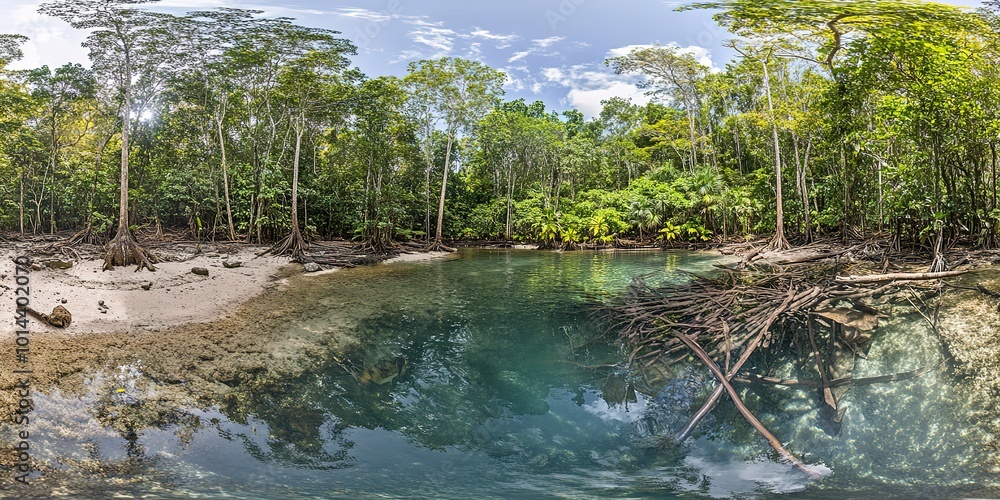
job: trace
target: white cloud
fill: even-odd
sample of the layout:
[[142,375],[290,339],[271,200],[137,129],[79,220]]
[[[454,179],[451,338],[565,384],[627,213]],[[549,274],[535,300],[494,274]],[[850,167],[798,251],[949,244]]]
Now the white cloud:
[[407,19],[405,22],[408,24],[419,27],[439,27],[443,26],[443,21],[437,21],[435,22],[427,21],[425,16],[418,16],[411,19]]
[[471,59],[478,59],[481,55],[481,43],[472,43],[469,47],[467,53],[466,58]]
[[519,36],[515,34],[504,35],[493,33],[488,30],[477,27],[473,31],[464,36],[471,38],[479,38],[496,42],[499,42],[496,48],[505,48],[510,46],[510,42],[518,40]]
[[542,48],[546,48],[560,41],[565,39],[565,37],[559,36],[553,36],[547,38],[541,39],[537,39],[533,40],[538,47]]
[[[701,64],[707,67],[713,72],[721,71],[721,68],[715,66],[711,56],[711,51],[707,48],[696,45],[681,47],[675,43],[671,43],[664,46],[676,49],[680,54],[690,54]],[[611,49],[608,53],[608,57],[617,57],[626,56],[634,50],[649,48],[656,46],[652,44],[636,44]]]
[[562,82],[565,76],[562,70],[558,68],[543,68],[542,75],[549,81],[556,82]]
[[454,45],[454,39],[457,33],[451,29],[434,27],[421,27],[423,28],[411,31],[410,35],[414,42],[426,45],[438,51],[439,54],[433,57],[439,57],[448,54],[452,49]]
[[430,21],[424,16],[395,16],[403,18],[403,22],[414,28],[408,33],[411,40],[420,45],[427,46],[431,51],[416,48],[402,51],[395,62],[417,59],[430,59],[457,54],[473,59],[481,59],[484,43],[495,46],[498,50],[508,47],[512,41],[519,39],[517,34],[498,34],[476,26],[470,30],[457,30],[444,27],[444,21]]
[[74,29],[65,22],[57,18],[37,13],[41,0],[31,1],[19,0],[5,1],[5,13],[0,18],[0,33],[18,33],[28,35],[30,40],[21,46],[24,58],[9,65],[13,69],[26,69],[47,65],[51,67],[57,67],[69,62],[78,62],[89,66],[87,50],[80,46],[86,37],[86,32]]
[[389,13],[382,13],[362,8],[357,8],[349,7],[345,8],[335,9],[334,13],[342,17],[362,20],[368,22],[382,23],[390,21],[392,17]]
[[[603,106],[600,102],[615,97],[630,99],[634,104],[643,105],[651,101],[651,96],[646,95],[645,91],[635,86],[640,77],[633,75],[619,75],[597,62],[570,66],[540,68],[539,74],[544,87],[563,87],[567,92],[563,102],[578,109],[587,117],[598,116]],[[699,46],[678,47],[675,43],[668,46],[677,48],[680,52],[690,54],[713,71],[719,71],[712,63],[710,50]],[[654,45],[630,45],[611,49],[606,57],[624,56],[636,49],[651,47]]]
[[525,84],[523,80],[514,75],[510,70],[505,73],[505,81],[503,85],[505,90],[517,92],[522,90],[525,88]]
[[619,75],[599,63],[590,63],[559,67],[547,67],[541,69],[542,86],[566,88],[566,95],[563,99],[564,103],[577,109],[589,118],[599,115],[603,107],[602,101],[615,97],[629,99],[635,104],[644,105],[652,99],[635,85],[637,78],[629,75]]
[[558,54],[558,52],[546,52],[547,49],[558,42],[564,40],[566,37],[556,36],[545,38],[532,40],[532,45],[526,49],[521,51],[518,51],[511,55],[507,62],[512,63],[521,60],[532,54],[540,54],[546,56],[553,56]]
[[532,53],[531,51],[521,51],[519,52],[515,52],[508,60],[509,64],[520,60],[524,58]]
[[626,82],[616,82],[606,87],[588,90],[574,88],[568,92],[566,101],[589,118],[599,115],[603,108],[602,101],[615,97],[619,97],[631,100],[633,104],[643,105],[649,102],[650,98],[634,85]]

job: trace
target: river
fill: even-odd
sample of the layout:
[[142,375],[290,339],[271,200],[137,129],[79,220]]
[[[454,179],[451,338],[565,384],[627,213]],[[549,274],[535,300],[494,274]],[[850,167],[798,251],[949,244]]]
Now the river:
[[[636,275],[651,283],[688,279],[678,270],[709,274],[720,258],[704,252],[546,252],[507,250],[463,250],[453,259],[350,269],[309,279],[309,313],[287,311],[276,337],[313,342],[339,327],[358,340],[345,348],[308,350],[322,355],[302,355],[293,344],[280,344],[302,367],[294,376],[262,376],[231,387],[226,397],[181,407],[168,407],[155,394],[169,383],[148,376],[142,357],[86,374],[87,393],[70,395],[43,387],[35,392],[33,451],[47,472],[32,474],[34,486],[13,486],[18,496],[102,496],[113,491],[125,496],[230,498],[425,497],[450,498],[648,497],[663,498],[819,498],[996,496],[991,429],[984,421],[983,400],[969,396],[971,380],[956,368],[942,342],[920,316],[899,308],[881,323],[866,360],[858,360],[854,376],[866,377],[932,367],[928,373],[909,380],[849,388],[842,403],[846,411],[840,434],[829,435],[818,426],[816,390],[743,385],[746,403],[794,454],[828,474],[816,482],[780,461],[725,400],[686,443],[675,447],[662,439],[698,405],[710,378],[697,367],[677,367],[676,376],[658,396],[639,395],[631,404],[610,404],[602,398],[602,384],[625,353],[602,333],[589,313],[595,298],[621,292]],[[383,385],[358,383],[357,373],[379,364],[404,368]],[[793,377],[795,361],[779,357],[766,362],[773,373]]]

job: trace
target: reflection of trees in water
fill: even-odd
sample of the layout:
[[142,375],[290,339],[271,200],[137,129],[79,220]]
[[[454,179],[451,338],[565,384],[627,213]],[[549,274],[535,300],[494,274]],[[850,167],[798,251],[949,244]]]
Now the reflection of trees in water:
[[[344,435],[351,428],[382,429],[397,432],[420,446],[438,450],[450,446],[503,454],[511,452],[496,444],[504,424],[498,422],[521,416],[544,415],[549,411],[547,400],[554,379],[567,381],[559,387],[580,394],[586,389],[577,368],[565,361],[573,357],[559,328],[575,318],[551,317],[530,334],[551,336],[538,345],[517,346],[525,339],[505,336],[506,325],[501,320],[472,322],[437,311],[418,313],[408,311],[369,318],[359,326],[356,336],[364,341],[338,358],[332,356],[294,380],[254,379],[236,388],[221,409],[234,422],[247,425],[255,418],[267,424],[268,440],[220,431],[227,439],[241,440],[248,452],[257,459],[302,467],[327,468],[349,466],[354,459],[349,455],[354,443]],[[362,385],[350,375],[344,363],[356,370],[400,355],[408,359],[405,373],[385,385]]]
[[[154,430],[172,431],[182,448],[188,446],[202,426],[201,418],[156,395],[155,387],[142,373],[138,363],[120,366],[117,371],[96,373],[90,380],[87,393],[79,399],[85,403],[86,412],[99,424],[114,433],[119,439],[110,439],[108,434],[79,432],[80,421],[53,420],[41,435],[65,436],[66,442],[50,453],[59,454],[61,449],[67,450],[52,463],[41,466],[47,476],[54,479],[52,484],[69,484],[73,493],[81,497],[96,497],[87,491],[102,491],[105,479],[113,478],[119,487],[151,480],[168,482],[159,471],[160,461],[156,453],[148,453],[142,439]],[[76,446],[83,449],[83,455],[76,454]],[[37,492],[44,496],[44,488]]]

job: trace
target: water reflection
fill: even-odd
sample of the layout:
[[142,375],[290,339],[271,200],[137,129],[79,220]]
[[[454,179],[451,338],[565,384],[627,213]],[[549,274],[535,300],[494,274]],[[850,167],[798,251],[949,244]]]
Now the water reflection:
[[[311,342],[323,344],[323,331],[349,327],[356,345],[312,350],[296,359],[302,368],[293,375],[265,370],[243,375],[202,405],[177,404],[176,384],[165,384],[139,362],[112,366],[89,377],[87,393],[70,397],[54,391],[36,396],[40,454],[54,487],[79,496],[108,487],[125,494],[232,496],[243,498],[308,498],[336,496],[479,497],[571,496],[686,497],[848,496],[875,490],[903,497],[932,488],[945,495],[982,491],[990,482],[978,466],[981,440],[989,437],[970,417],[976,409],[948,367],[919,378],[891,384],[853,387],[846,393],[844,429],[836,436],[818,429],[815,391],[772,387],[744,399],[765,424],[808,461],[830,465],[835,474],[812,484],[788,465],[774,461],[768,448],[725,400],[702,424],[695,438],[678,447],[663,438],[677,429],[704,397],[711,376],[696,367],[680,367],[661,378],[655,391],[635,385],[634,396],[608,397],[604,389],[624,353],[598,334],[582,306],[588,294],[620,290],[635,275],[660,270],[650,280],[685,279],[668,271],[675,266],[704,273],[716,260],[697,254],[464,252],[462,260],[335,273],[318,284],[323,293],[309,313],[286,319],[280,338],[314,331]],[[948,355],[920,318],[895,313],[872,342],[868,358],[855,366],[855,376],[874,376],[941,364]],[[406,368],[386,384],[359,384],[356,370],[399,358],[407,359]],[[801,376],[803,356],[762,360],[754,370],[790,377]],[[287,343],[264,356],[289,356]],[[353,321],[343,321],[348,303]]]

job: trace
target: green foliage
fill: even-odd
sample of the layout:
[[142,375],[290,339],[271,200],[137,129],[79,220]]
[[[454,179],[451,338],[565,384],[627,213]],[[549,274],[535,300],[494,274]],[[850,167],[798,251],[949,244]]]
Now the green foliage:
[[692,242],[703,241],[709,241],[713,232],[709,230],[699,223],[693,222],[687,222],[679,228],[681,234],[685,235],[686,239]]
[[[354,47],[335,32],[308,28],[248,10],[226,9],[173,15],[137,8],[135,0],[58,0],[41,9],[85,30],[92,63],[14,73],[4,67],[20,55],[21,35],[0,35],[0,226],[38,233],[88,224],[102,235],[114,228],[118,205],[126,206],[137,228],[154,221],[206,235],[232,226],[255,243],[284,237],[295,219],[318,237],[354,237],[374,247],[388,248],[394,240],[437,236],[535,241],[552,248],[610,244],[620,239],[704,241],[776,231],[779,206],[792,241],[803,241],[809,233],[893,233],[898,245],[928,246],[940,238],[988,246],[1000,244],[994,158],[1000,146],[1000,53],[998,13],[914,1],[722,0],[685,7],[717,9],[716,19],[740,38],[738,55],[721,71],[711,71],[689,52],[674,46],[643,46],[605,62],[617,73],[635,75],[655,99],[643,106],[621,97],[605,99],[601,113],[589,120],[577,109],[556,114],[541,102],[501,101],[505,74],[475,61],[450,58],[413,62],[405,78],[367,77],[350,68]],[[123,155],[131,176],[127,200],[118,200]]]
[[681,235],[683,231],[682,227],[675,225],[668,220],[658,232],[659,234],[658,238],[662,240],[667,242],[671,242],[676,239]]

